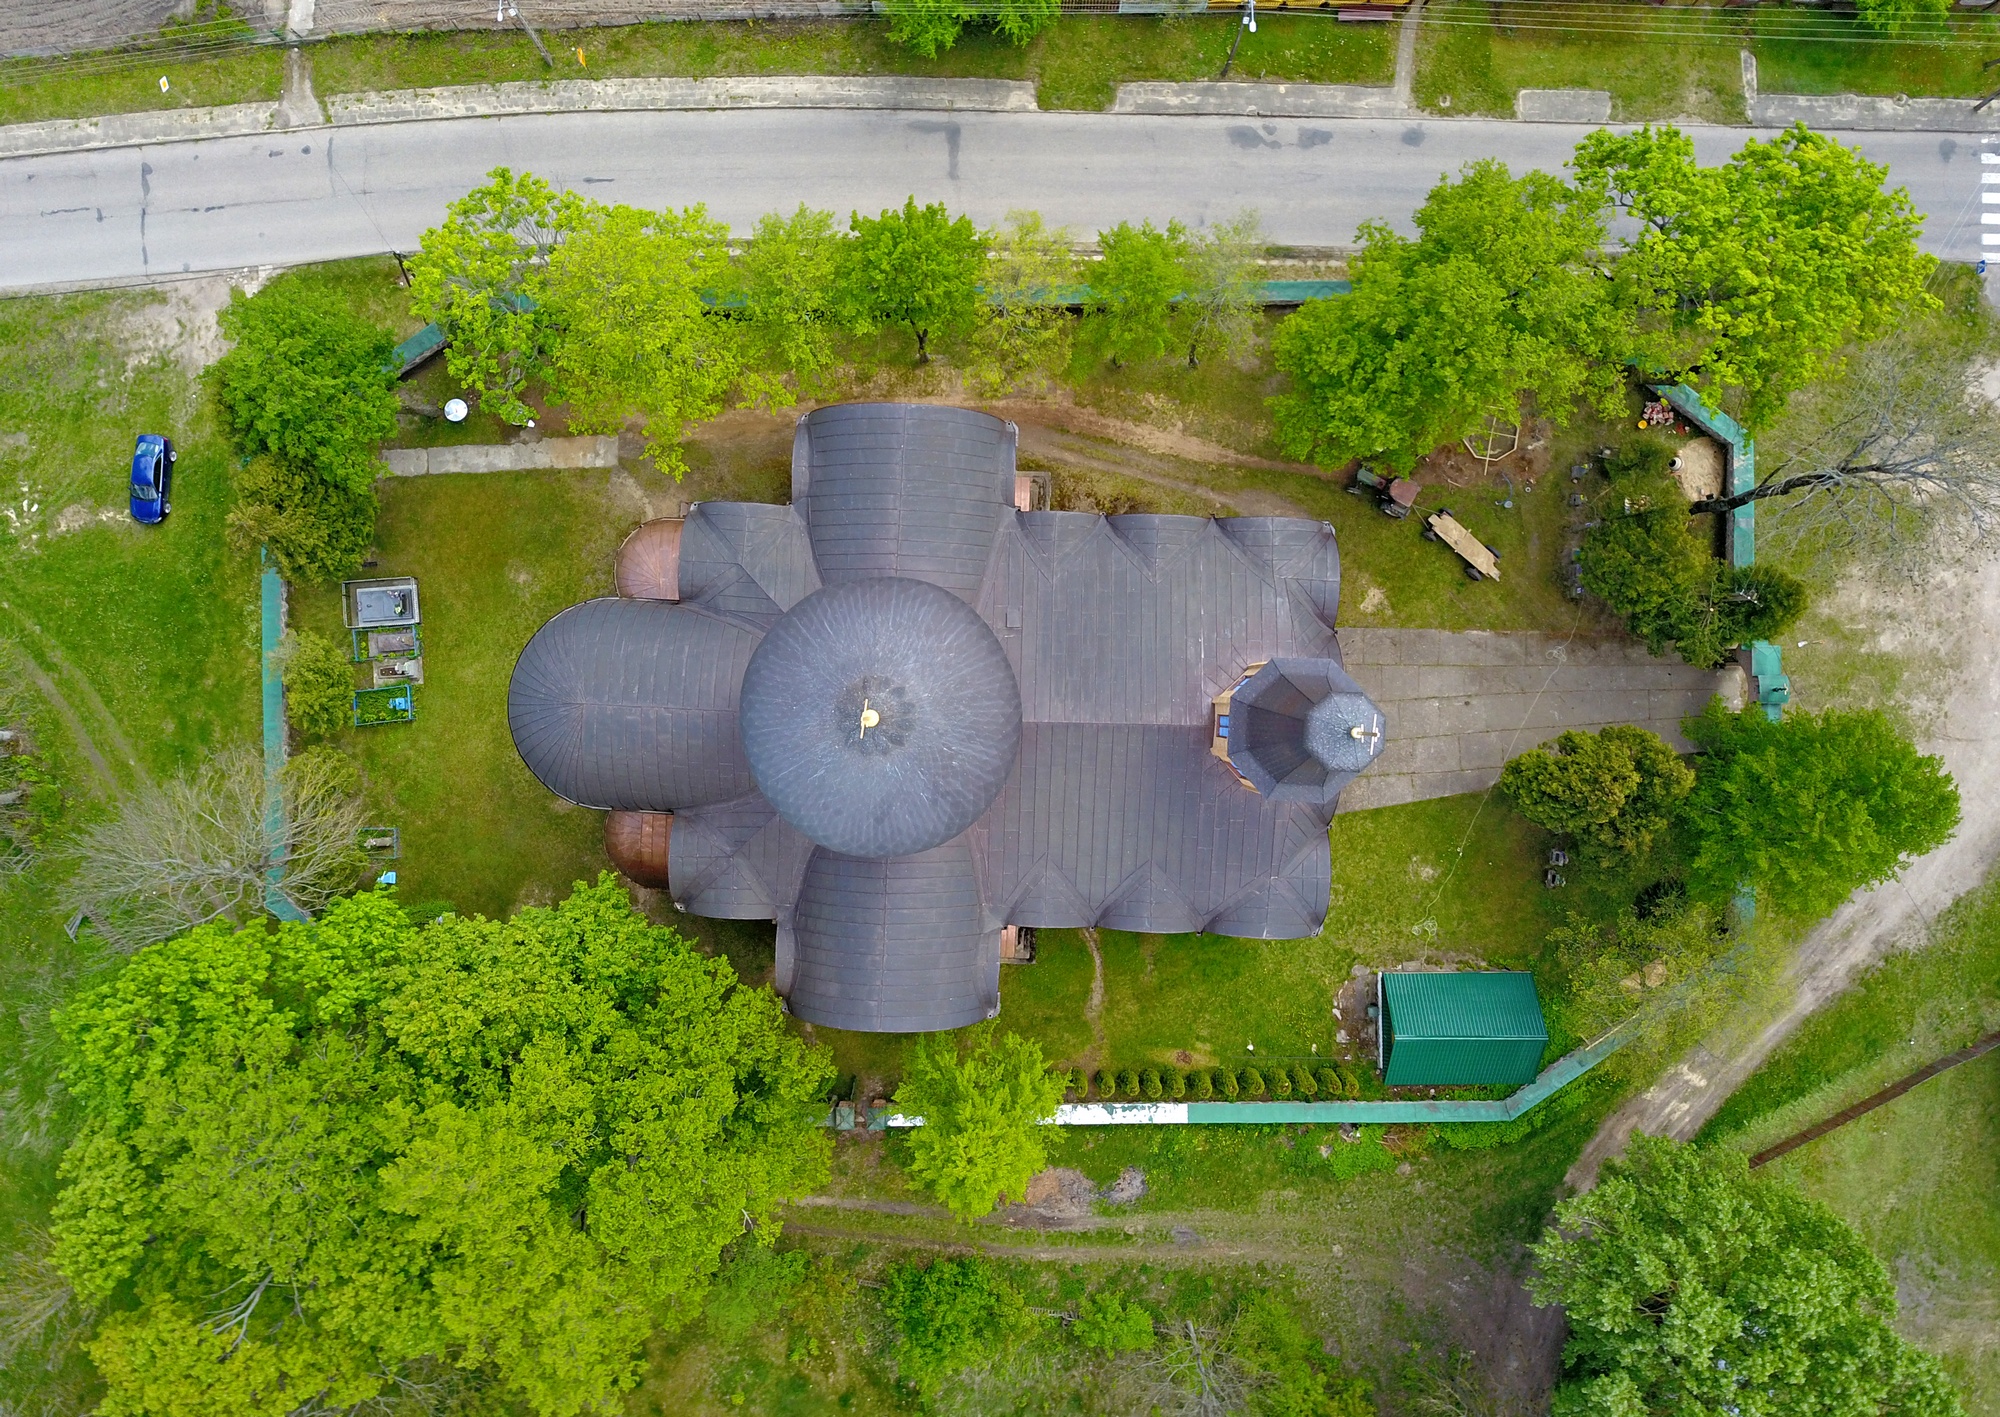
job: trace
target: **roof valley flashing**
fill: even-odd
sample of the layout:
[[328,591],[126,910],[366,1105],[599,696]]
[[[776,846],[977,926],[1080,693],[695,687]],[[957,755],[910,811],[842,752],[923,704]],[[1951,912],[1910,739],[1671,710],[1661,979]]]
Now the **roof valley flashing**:
[[509,689],[509,727],[526,766],[557,795],[595,809],[672,814],[666,877],[675,903],[696,915],[777,922],[777,988],[798,1017],[831,1028],[898,1032],[956,1028],[997,1014],[1000,928],[1009,925],[1294,938],[1318,932],[1330,903],[1329,824],[1340,790],[1382,750],[1383,717],[1344,670],[1334,629],[1340,567],[1332,526],[1308,520],[1016,511],[1014,425],[968,409],[856,403],[818,409],[800,420],[794,446],[792,504],[698,503],[680,530],[678,600],[596,599],[564,610],[539,630],[519,657]]

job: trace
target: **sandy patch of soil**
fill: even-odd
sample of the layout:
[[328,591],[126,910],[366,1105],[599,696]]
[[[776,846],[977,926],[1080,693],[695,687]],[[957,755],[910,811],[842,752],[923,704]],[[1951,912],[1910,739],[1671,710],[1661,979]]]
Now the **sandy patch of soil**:
[[1705,436],[1689,439],[1677,452],[1673,475],[1683,494],[1692,502],[1721,495],[1723,491],[1724,453],[1720,442]]
[[128,366],[136,366],[155,358],[170,357],[189,373],[196,373],[219,359],[231,346],[218,327],[218,313],[229,304],[233,288],[240,287],[252,295],[282,269],[275,266],[264,266],[165,283],[155,289],[160,298],[140,306],[129,315],[123,335]]

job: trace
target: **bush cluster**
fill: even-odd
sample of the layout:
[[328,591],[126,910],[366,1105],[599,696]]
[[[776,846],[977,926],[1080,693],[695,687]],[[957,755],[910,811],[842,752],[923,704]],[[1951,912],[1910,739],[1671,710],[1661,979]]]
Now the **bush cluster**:
[[220,328],[235,344],[205,375],[226,430],[241,459],[235,480],[238,504],[229,517],[230,536],[241,546],[265,545],[288,578],[309,583],[336,580],[357,570],[374,535],[376,448],[397,427],[390,333],[356,316],[342,298],[300,273],[277,278],[252,297],[238,290],[219,316]]
[[1182,1069],[1171,1065],[1149,1065],[1138,1069],[1102,1070],[1090,1076],[1078,1067],[1065,1073],[1069,1090],[1079,1101],[1094,1094],[1099,1100],[1192,1101],[1228,1101],[1269,1098],[1311,1101],[1357,1099],[1362,1095],[1362,1079],[1354,1067],[1345,1063],[1298,1062],[1238,1067],[1226,1065]]

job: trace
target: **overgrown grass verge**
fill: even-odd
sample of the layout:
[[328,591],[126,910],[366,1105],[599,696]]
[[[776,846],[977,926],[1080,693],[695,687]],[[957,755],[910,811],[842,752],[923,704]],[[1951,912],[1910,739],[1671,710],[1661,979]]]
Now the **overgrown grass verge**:
[[[1899,1282],[1902,1332],[1941,1355],[1974,1413],[2000,1410],[2000,1213],[1993,1204],[2000,1178],[2000,1061],[1992,1053],[1918,1086],[1914,1091],[1770,1164],[1827,1203],[1860,1232]],[[1722,1108],[1703,1131],[1702,1138],[1753,1151],[1811,1125],[2000,1025],[2000,884],[1989,884],[1942,915],[1921,947],[1890,956],[1833,1005],[1811,1018]]]

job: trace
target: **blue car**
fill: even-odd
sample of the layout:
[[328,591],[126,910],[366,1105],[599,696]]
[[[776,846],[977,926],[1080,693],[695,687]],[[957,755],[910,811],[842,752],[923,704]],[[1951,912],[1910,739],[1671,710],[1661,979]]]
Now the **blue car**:
[[173,468],[177,455],[170,441],[160,435],[143,434],[138,437],[132,464],[129,507],[134,520],[147,525],[159,524],[170,513],[170,493]]

